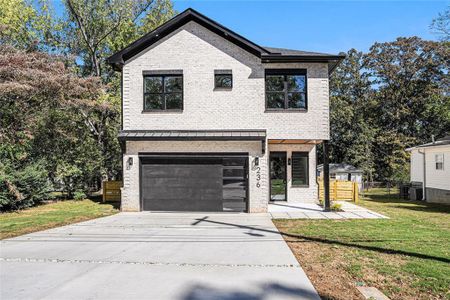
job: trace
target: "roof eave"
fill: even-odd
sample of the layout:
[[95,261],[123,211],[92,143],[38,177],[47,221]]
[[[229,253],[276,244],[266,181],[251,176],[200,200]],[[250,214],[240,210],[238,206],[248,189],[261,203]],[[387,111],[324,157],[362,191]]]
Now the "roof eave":
[[107,63],[113,66],[114,70],[121,71],[126,61],[139,53],[152,44],[156,42],[163,37],[169,34],[175,30],[191,21],[195,21],[206,28],[241,47],[245,50],[259,57],[264,53],[269,53],[267,50],[214,21],[194,10],[189,8],[152,31],[132,43],[126,47],[107,58]]
[[262,55],[261,58],[262,63],[304,63],[302,62],[311,63],[328,63],[329,69],[329,76],[335,70],[342,60],[347,57],[344,55],[278,55],[268,55]]

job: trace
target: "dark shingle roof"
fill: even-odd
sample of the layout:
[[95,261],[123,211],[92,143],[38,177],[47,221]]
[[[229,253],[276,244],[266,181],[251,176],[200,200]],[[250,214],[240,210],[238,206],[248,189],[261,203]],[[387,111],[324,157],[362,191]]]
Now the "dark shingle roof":
[[272,54],[291,55],[310,56],[323,56],[325,57],[330,56],[334,56],[334,54],[323,53],[306,51],[290,49],[281,48],[269,47],[264,46],[263,48],[270,52]]
[[261,58],[263,63],[296,62],[324,62],[329,64],[329,73],[331,73],[345,56],[303,51],[269,47],[262,47],[209,18],[190,8],[189,8],[171,19],[154,30],[146,34],[126,47],[107,58],[107,62],[116,70],[120,71],[127,60],[138,54],[146,48],[192,20],[201,25],[245,50]]

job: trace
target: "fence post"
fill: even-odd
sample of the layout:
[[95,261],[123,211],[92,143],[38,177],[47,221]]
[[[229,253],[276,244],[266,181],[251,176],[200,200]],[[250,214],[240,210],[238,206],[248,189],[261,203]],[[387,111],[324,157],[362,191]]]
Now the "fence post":
[[334,191],[333,196],[333,200],[336,201],[337,201],[338,197],[338,181],[336,180],[334,180],[333,185]]
[[353,182],[353,199],[355,203],[358,203],[359,201],[359,187],[357,182]]
[[106,181],[102,181],[102,202],[105,202],[106,200]]
[[323,162],[324,182],[324,211],[329,211],[331,210],[330,199],[330,190],[329,159],[329,147],[328,140],[324,140],[323,143]]

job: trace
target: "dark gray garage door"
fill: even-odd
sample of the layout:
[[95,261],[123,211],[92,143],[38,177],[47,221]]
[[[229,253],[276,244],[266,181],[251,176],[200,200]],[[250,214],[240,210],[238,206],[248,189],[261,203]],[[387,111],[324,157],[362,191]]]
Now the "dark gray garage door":
[[191,156],[141,157],[141,198],[143,210],[162,211],[247,211],[247,165],[248,157],[240,155],[224,156],[212,155],[208,156],[190,155]]

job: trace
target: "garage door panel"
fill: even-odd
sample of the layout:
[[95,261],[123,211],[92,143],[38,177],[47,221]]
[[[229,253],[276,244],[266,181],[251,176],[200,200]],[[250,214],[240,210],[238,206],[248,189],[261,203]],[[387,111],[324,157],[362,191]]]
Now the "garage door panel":
[[146,168],[144,168],[144,175],[148,178],[168,178],[172,177],[195,178],[200,178],[211,177],[222,178],[222,173],[217,171],[216,167],[222,169],[222,165],[151,165],[151,168],[148,168],[146,164]]
[[190,199],[188,206],[185,199],[165,199],[167,200],[149,201],[144,201],[144,210],[159,211],[219,211],[223,210],[222,206],[222,202],[218,203],[215,199],[205,199],[201,200],[197,199]]
[[224,199],[241,198],[245,198],[246,196],[246,190],[240,189],[224,189],[223,192],[223,197]]
[[236,202],[224,201],[224,211],[234,211],[238,212],[245,211],[246,209],[246,203],[242,202]]
[[168,189],[165,187],[176,188],[195,188],[202,189],[210,187],[212,183],[215,186],[222,186],[222,178],[193,178],[187,177],[189,178],[152,178],[146,179],[146,186],[151,187],[154,189]]
[[141,195],[143,210],[164,211],[245,211],[247,207],[246,167],[247,157],[198,157],[177,157],[142,158],[141,163]]
[[223,182],[224,189],[227,188],[246,188],[246,183],[244,179],[224,179]]
[[158,200],[171,199],[184,199],[185,201],[189,201],[194,198],[201,199],[222,199],[222,191],[220,188],[220,186],[216,188],[210,186],[209,188],[198,189],[194,189],[189,187],[173,188],[168,189],[160,188],[156,187],[152,189],[147,189],[143,191],[145,196],[144,195],[143,199],[153,200],[152,199]]

